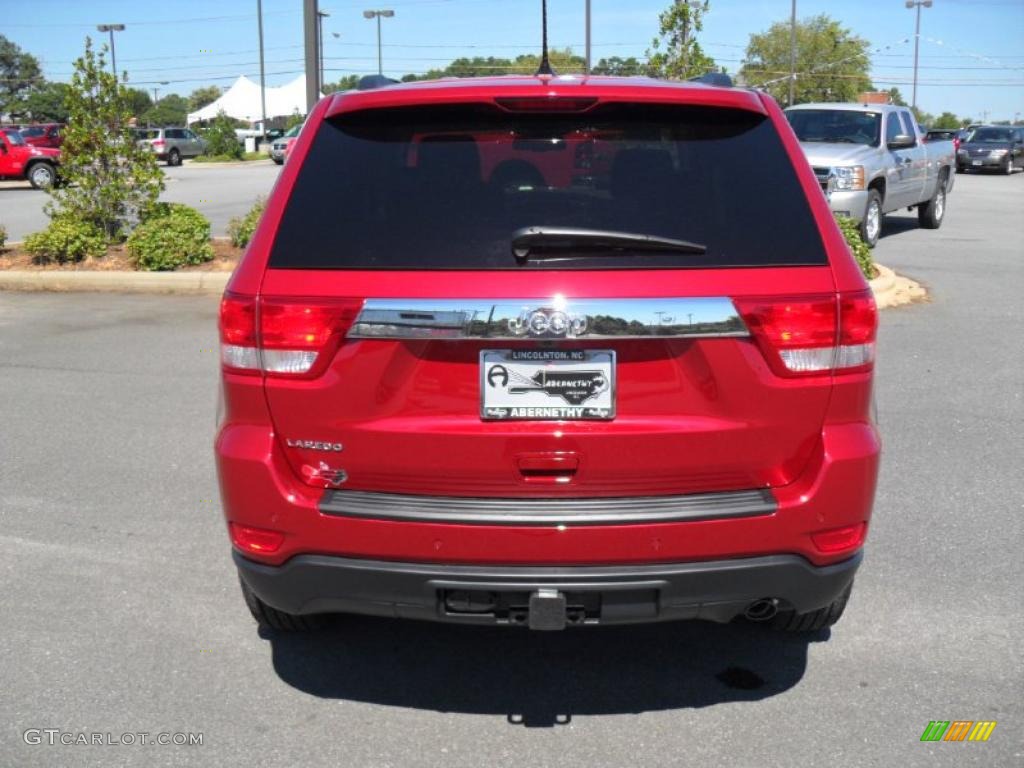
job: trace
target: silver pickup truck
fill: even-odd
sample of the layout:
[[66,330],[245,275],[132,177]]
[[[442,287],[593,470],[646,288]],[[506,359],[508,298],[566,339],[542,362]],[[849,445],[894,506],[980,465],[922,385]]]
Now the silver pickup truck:
[[832,211],[860,222],[861,236],[869,246],[874,247],[881,232],[884,214],[903,208],[917,207],[921,227],[936,229],[941,225],[946,207],[946,197],[954,185],[955,152],[952,141],[927,142],[909,108],[889,105],[820,103],[788,107],[786,115],[823,189],[828,194]]

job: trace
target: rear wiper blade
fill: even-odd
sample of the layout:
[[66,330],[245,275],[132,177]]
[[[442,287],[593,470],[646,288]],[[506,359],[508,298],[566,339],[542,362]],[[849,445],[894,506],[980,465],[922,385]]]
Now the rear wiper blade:
[[595,250],[612,252],[634,250],[668,253],[704,254],[708,250],[705,245],[688,241],[646,234],[587,228],[548,226],[534,226],[517,229],[512,235],[511,245],[514,256],[519,262],[525,262],[532,256],[544,257],[543,253],[554,253],[556,257],[565,256],[562,252],[577,250],[589,251]]

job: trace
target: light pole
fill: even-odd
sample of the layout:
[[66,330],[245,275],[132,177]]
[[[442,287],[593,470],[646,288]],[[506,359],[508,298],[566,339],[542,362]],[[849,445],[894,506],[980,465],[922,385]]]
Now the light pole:
[[319,66],[319,75],[321,90],[324,83],[324,58],[323,51],[324,47],[323,28],[323,19],[330,16],[328,11],[317,10],[317,28],[318,44]]
[[790,74],[788,98],[788,106],[793,106],[795,97],[796,63],[797,45],[796,22],[796,0],[792,0],[791,7],[790,42]]
[[258,26],[259,48],[260,87],[261,95],[261,142],[266,140],[266,107],[265,90],[266,88],[265,79],[264,47],[263,30],[262,7],[262,0],[257,0],[257,16]]
[[112,66],[112,70],[116,78],[117,76],[116,59],[114,41],[114,31],[122,31],[126,28],[124,24],[101,24],[96,26],[99,32],[109,32]]
[[377,37],[378,59],[378,74],[382,76],[382,54],[381,31],[381,18],[390,18],[395,15],[394,11],[389,9],[381,10],[365,10],[363,13],[365,19],[372,19],[376,18],[377,22]]
[[913,75],[912,108],[916,109],[916,101],[918,74],[918,61],[920,30],[921,10],[922,6],[929,9],[932,5],[932,0],[906,0],[905,7],[909,9],[916,8],[916,16],[914,46],[914,68]]
[[589,75],[591,71],[592,62],[591,57],[591,0],[585,0],[585,74]]

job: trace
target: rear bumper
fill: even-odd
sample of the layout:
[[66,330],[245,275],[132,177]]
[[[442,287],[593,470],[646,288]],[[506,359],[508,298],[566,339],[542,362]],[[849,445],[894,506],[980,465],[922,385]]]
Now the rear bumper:
[[475,624],[526,624],[531,595],[543,591],[563,594],[576,619],[569,623],[592,624],[638,623],[682,619],[702,619],[725,623],[742,614],[752,602],[764,598],[778,598],[780,607],[805,612],[823,607],[834,601],[851,583],[863,557],[861,551],[841,563],[818,567],[795,554],[673,564],[559,567],[454,565],[391,562],[316,555],[300,555],[277,567],[255,563],[234,552],[234,559],[242,579],[263,602],[292,614],[333,613],[337,612]]

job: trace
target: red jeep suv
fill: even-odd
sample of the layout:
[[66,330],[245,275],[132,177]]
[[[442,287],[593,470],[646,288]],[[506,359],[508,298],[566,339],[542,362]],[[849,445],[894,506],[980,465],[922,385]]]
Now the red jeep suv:
[[259,623],[277,629],[307,629],[323,614],[341,612],[544,629],[677,619],[760,620],[788,630],[819,630],[842,615],[861,557],[874,495],[880,444],[871,411],[877,309],[786,119],[769,96],[751,90],[640,79],[517,76],[386,85],[327,96],[316,106],[280,176],[252,241],[220,305],[222,403],[215,449],[225,517],[246,602]]

